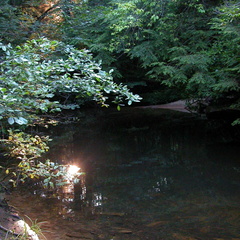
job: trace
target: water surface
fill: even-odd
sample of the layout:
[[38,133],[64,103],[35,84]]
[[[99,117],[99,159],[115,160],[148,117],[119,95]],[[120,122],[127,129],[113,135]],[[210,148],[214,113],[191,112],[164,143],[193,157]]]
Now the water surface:
[[187,113],[174,112],[169,110],[126,108],[119,112],[111,109],[94,117],[87,116],[88,121],[81,121],[77,124],[60,126],[54,130],[55,142],[57,147],[53,148],[50,155],[52,159],[59,159],[61,163],[78,165],[87,173],[82,179],[82,184],[73,194],[73,189],[65,189],[61,196],[50,197],[44,193],[41,197],[28,190],[19,192],[14,192],[10,198],[10,202],[18,207],[19,211],[33,219],[40,221],[46,221],[42,226],[48,239],[127,239],[200,240],[240,239],[240,149],[238,144],[232,142],[232,137],[236,131],[230,128],[219,128],[219,123],[210,123]]

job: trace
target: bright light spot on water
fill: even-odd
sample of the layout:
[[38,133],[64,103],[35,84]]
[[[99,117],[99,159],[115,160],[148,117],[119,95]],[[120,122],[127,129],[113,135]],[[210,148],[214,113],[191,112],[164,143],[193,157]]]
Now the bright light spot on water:
[[71,165],[69,166],[67,171],[69,175],[73,175],[72,176],[77,174],[80,169],[80,168],[74,165]]
[[96,207],[101,206],[103,202],[103,197],[101,193],[94,193],[93,196],[93,202],[92,200],[94,207]]

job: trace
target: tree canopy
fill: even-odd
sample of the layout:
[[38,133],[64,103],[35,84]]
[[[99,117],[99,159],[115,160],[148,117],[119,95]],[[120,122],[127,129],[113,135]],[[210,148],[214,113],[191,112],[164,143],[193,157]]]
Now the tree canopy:
[[[93,52],[96,59],[102,59],[106,68],[112,67],[116,68],[120,81],[135,82],[145,81],[149,88],[153,83],[158,84],[158,91],[166,87],[175,89],[175,96],[187,99],[209,99],[216,104],[231,99],[232,107],[236,108],[239,104],[239,35],[240,7],[238,1],[203,1],[199,0],[179,1],[159,1],[135,0],[133,1],[110,1],[107,5],[99,4],[93,5],[88,4],[83,8],[74,8],[73,17],[68,18],[63,23],[62,28],[64,40],[79,46],[86,46]],[[162,100],[159,94],[159,103]]]

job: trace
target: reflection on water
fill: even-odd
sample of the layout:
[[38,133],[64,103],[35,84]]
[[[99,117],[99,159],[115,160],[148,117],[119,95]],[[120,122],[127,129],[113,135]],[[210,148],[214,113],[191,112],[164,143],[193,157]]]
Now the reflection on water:
[[[239,191],[240,183],[240,150],[238,145],[228,144],[224,142],[226,138],[224,134],[216,134],[209,129],[206,122],[195,118],[188,114],[161,110],[133,109],[127,109],[119,113],[112,111],[97,118],[96,121],[78,126],[67,126],[65,130],[68,134],[67,139],[61,138],[57,148],[51,152],[52,159],[60,159],[63,164],[79,165],[86,174],[81,176],[81,181],[76,184],[72,183],[62,189],[61,193],[55,197],[47,197],[41,198],[28,192],[14,193],[10,199],[12,204],[18,207],[25,214],[40,221],[48,222],[42,227],[53,232],[45,235],[51,239],[146,239],[181,240],[240,239],[240,195]],[[64,135],[63,129],[60,134]]]

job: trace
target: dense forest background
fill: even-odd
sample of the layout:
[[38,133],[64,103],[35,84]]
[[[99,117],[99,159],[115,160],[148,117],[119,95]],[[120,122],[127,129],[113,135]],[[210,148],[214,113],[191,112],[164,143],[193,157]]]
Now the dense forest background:
[[47,150],[46,138],[30,134],[26,129],[37,125],[46,126],[50,123],[45,121],[50,114],[67,109],[73,110],[86,103],[93,102],[105,106],[115,104],[119,110],[123,105],[141,102],[142,105],[159,104],[182,99],[187,101],[188,106],[199,113],[222,112],[227,117],[231,116],[231,123],[235,125],[240,123],[239,113],[240,107],[240,1],[216,0],[103,0],[3,0],[0,9],[0,108],[1,132],[5,150],[11,153],[11,157],[17,157],[21,162],[18,167],[28,172],[26,176],[35,177],[39,172],[39,168],[46,169],[52,165],[48,163],[34,168],[34,160],[39,158],[43,152]]
[[88,49],[94,55],[94,60],[102,62],[103,69],[107,71],[114,69],[113,76],[115,82],[127,84],[134,92],[139,94],[143,97],[142,104],[158,104],[180,99],[194,100],[201,106],[210,104],[226,108],[239,109],[240,105],[239,98],[240,48],[240,3],[236,1],[217,0],[213,1],[201,0],[135,0],[129,1],[123,0],[119,1],[75,0],[70,1],[62,0],[54,1],[35,0],[31,1],[23,0],[4,0],[0,10],[0,37],[4,43],[20,44],[30,39],[35,39],[43,36],[49,39],[59,40],[67,44],[71,44],[78,49]]
[[230,108],[239,109],[240,30],[240,5],[238,1],[174,0],[151,1],[147,0],[117,1],[99,1],[95,0],[85,1],[71,1],[61,0],[50,1],[36,0],[32,1],[22,0],[5,0],[1,6],[0,19],[0,37],[4,43],[19,44],[42,36],[52,39],[59,40],[72,45],[79,49],[85,48],[90,50],[97,62],[101,60],[104,70],[114,69],[114,80],[119,83],[123,82],[143,97],[143,103],[154,104],[180,99],[194,99],[203,103],[212,103]]

